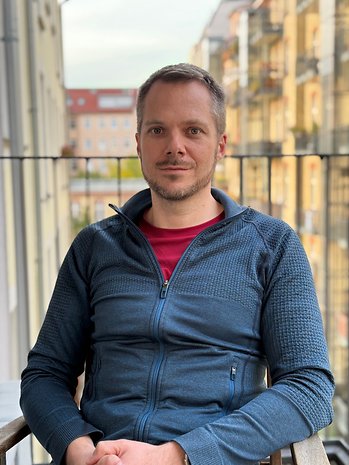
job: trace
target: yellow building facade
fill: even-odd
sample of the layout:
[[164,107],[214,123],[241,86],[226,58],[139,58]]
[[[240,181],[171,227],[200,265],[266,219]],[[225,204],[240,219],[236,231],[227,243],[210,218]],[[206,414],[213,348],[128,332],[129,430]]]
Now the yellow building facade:
[[310,261],[323,315],[331,362],[337,383],[337,389],[334,402],[336,417],[331,433],[349,439],[348,384],[349,380],[348,353],[348,311],[349,299],[348,288],[349,264],[348,260],[349,186],[349,79],[349,0],[287,0],[283,1],[255,0],[231,14],[227,20],[230,24],[230,34],[222,50],[223,76],[222,81],[227,97],[227,131],[229,141],[227,158],[217,172],[216,183],[237,200],[287,221],[299,234]]

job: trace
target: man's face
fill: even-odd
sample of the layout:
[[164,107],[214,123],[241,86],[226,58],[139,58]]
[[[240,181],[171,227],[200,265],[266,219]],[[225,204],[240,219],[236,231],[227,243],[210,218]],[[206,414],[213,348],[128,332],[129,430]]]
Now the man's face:
[[144,177],[153,192],[160,197],[169,200],[182,200],[190,197],[195,194],[210,190],[212,178],[217,161],[223,157],[226,143],[226,135],[218,135],[214,118],[212,114],[212,100],[209,92],[204,85],[196,81],[170,83],[158,81],[153,84],[145,99],[142,128],[140,133],[136,134],[137,151],[140,158]]

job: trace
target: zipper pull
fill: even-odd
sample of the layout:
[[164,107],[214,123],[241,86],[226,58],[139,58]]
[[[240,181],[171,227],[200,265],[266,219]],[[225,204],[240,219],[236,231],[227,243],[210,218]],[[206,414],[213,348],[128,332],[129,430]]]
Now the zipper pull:
[[161,289],[160,298],[165,299],[167,294],[168,286],[168,282],[169,284],[168,280],[165,280],[162,285]]
[[238,366],[237,362],[233,362],[233,365],[231,366],[230,375],[230,379],[233,381],[235,379],[237,371],[237,364]]

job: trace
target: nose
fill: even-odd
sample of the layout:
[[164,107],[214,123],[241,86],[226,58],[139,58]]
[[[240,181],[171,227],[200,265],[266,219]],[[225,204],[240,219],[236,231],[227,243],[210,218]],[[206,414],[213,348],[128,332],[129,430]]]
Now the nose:
[[169,132],[167,140],[166,153],[167,155],[178,154],[184,154],[185,150],[184,136],[182,135],[180,131],[176,130]]

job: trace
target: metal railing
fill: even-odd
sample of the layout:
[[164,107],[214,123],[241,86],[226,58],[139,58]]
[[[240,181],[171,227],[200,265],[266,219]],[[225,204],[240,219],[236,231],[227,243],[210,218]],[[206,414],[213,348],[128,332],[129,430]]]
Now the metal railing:
[[[336,396],[340,421],[335,419],[331,431],[325,433],[325,441],[332,441],[331,448],[335,448],[334,437],[349,442],[349,400],[347,387],[349,383],[348,360],[349,295],[348,290],[349,262],[349,154],[307,154],[281,155],[276,152],[270,154],[270,144],[260,146],[260,155],[228,155],[217,166],[214,184],[225,191],[237,201],[286,220],[298,233],[307,250],[318,289],[320,304],[323,312],[326,335],[329,346],[331,362],[337,383]],[[28,182],[25,177],[34,165],[38,165],[37,173],[46,176],[41,181],[37,198],[40,208],[47,204],[52,223],[59,225],[61,212],[58,201],[63,192],[71,198],[65,208],[71,208],[72,222],[79,223],[73,233],[85,224],[98,220],[98,202],[123,204],[129,197],[143,186],[136,156],[126,158],[110,156],[106,157],[0,157],[0,168],[6,165],[14,170],[21,168],[23,182]],[[79,212],[74,211],[73,189],[79,190],[78,194],[86,209],[81,208]],[[59,233],[56,237],[57,258],[61,255],[59,248]],[[0,431],[0,439],[3,444],[3,431]],[[4,447],[0,446],[0,453],[4,455]],[[5,444],[13,444],[13,437]]]

